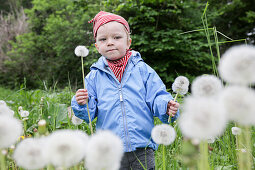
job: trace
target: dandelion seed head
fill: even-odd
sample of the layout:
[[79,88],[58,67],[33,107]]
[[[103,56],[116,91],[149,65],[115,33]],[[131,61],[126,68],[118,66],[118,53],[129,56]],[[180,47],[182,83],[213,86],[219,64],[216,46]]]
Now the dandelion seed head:
[[160,144],[166,145],[170,145],[175,139],[176,135],[176,133],[174,129],[174,128],[169,125],[165,124],[159,124],[161,125],[157,125],[152,129],[151,136],[155,143]]
[[236,46],[232,47],[226,51],[223,55],[219,64],[219,71],[220,75],[226,82],[236,84],[245,85],[254,84],[255,82],[255,47],[250,45],[238,45],[240,46]]
[[0,148],[7,148],[15,143],[17,143],[16,142],[21,134],[22,134],[22,126],[21,122],[17,119],[13,117],[7,116],[0,115]]
[[20,113],[20,116],[23,118],[25,118],[29,116],[29,111],[22,110]]
[[36,139],[32,138],[27,138],[23,140],[17,145],[17,146],[14,152],[13,157],[17,165],[26,169],[40,169],[45,167],[49,162],[49,160],[47,156],[46,149],[47,140],[44,138],[40,138]]
[[88,144],[85,160],[85,166],[90,170],[102,170],[100,169],[109,170],[118,170],[120,166],[120,162],[123,154],[123,146],[122,142],[120,138],[109,131],[100,131],[98,132],[92,136]]
[[185,95],[188,91],[189,81],[186,77],[182,76],[178,76],[175,80],[173,84],[172,85],[172,90],[177,93],[183,95]]
[[211,97],[217,95],[223,88],[221,81],[216,76],[212,75],[204,75],[197,77],[192,83],[191,92],[192,90],[192,95],[200,97]]
[[1,151],[2,155],[7,155],[8,153],[9,152],[5,149],[4,149],[2,150]]
[[9,148],[13,150],[15,149],[15,145],[11,145]]
[[3,115],[7,116],[11,116],[11,118],[14,114],[14,111],[9,108],[6,104],[1,104],[0,107],[0,116]]
[[4,100],[0,100],[0,107],[2,105],[6,105],[6,102]]
[[89,50],[84,46],[79,45],[79,46],[76,47],[74,53],[75,51],[75,55],[81,57],[85,57],[89,54]]
[[225,129],[227,122],[227,118],[226,113],[222,111],[222,107],[220,103],[216,101],[211,98],[197,97],[190,97],[192,96],[185,98],[183,105],[183,112],[180,117],[178,123],[182,133],[185,137],[192,139],[206,140],[212,137],[216,137],[222,134]]
[[21,106],[18,107],[18,111],[20,114],[23,110],[23,107]]
[[237,127],[232,127],[231,130],[232,130],[232,134],[235,135],[240,135],[241,133],[241,129]]
[[83,121],[83,120],[79,118],[74,115],[73,115],[71,120],[73,124],[77,126],[78,125],[80,125]]
[[210,143],[214,143],[215,141],[215,137],[211,137],[207,139],[207,142]]
[[45,126],[46,124],[46,120],[43,119],[38,122],[38,126]]
[[229,119],[236,122],[240,123],[242,125],[254,125],[255,123],[255,98],[255,94],[254,90],[251,90],[250,88],[242,86],[227,86],[223,91],[220,97],[220,101],[223,103],[224,109],[227,114]]
[[55,131],[49,136],[48,147],[48,155],[50,159],[52,164],[56,167],[60,167],[62,166],[67,168],[72,166],[80,162],[84,157],[85,152],[87,144],[88,141],[86,141],[81,137],[80,132],[69,130],[57,130],[59,131]]

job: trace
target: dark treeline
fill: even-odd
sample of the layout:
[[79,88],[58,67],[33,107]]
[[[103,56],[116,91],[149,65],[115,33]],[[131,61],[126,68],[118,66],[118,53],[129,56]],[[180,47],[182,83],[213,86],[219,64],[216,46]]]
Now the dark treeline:
[[[0,29],[1,33],[0,70],[0,85],[13,88],[18,88],[21,84],[26,83],[26,87],[33,88],[41,88],[44,86],[51,86],[64,87],[70,84],[74,88],[82,88],[82,83],[81,64],[80,59],[74,55],[74,50],[77,45],[84,45],[89,48],[90,54],[85,59],[85,70],[88,74],[90,65],[97,60],[100,55],[96,52],[92,32],[92,25],[87,22],[94,17],[100,10],[116,13],[127,19],[130,25],[132,42],[131,48],[140,52],[144,60],[155,69],[169,88],[174,80],[178,75],[182,75],[187,76],[191,80],[196,76],[203,74],[212,74],[213,70],[211,58],[206,36],[204,31],[199,31],[183,34],[181,33],[193,30],[203,29],[201,17],[208,1],[202,0],[130,0],[126,1],[109,0],[105,1],[97,0],[27,0],[11,1],[0,0],[1,19],[0,20],[1,24]],[[218,31],[235,40],[240,39],[247,39],[248,43],[254,44],[255,36],[255,11],[254,0],[208,0],[209,5],[206,12],[207,20],[209,28],[216,27]],[[230,46],[245,42],[241,41],[239,42],[222,44],[220,47],[221,54]],[[217,53],[215,48],[213,32],[210,31],[212,45],[216,63],[217,61]],[[223,41],[230,40],[218,33],[219,41]]]

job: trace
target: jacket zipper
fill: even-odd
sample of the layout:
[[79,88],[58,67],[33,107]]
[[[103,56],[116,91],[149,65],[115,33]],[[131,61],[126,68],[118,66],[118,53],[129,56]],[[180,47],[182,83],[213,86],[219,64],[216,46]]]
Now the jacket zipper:
[[[126,145],[128,146],[126,146],[128,151],[131,151],[131,146],[129,138],[127,124],[127,120],[125,110],[123,97],[122,90],[122,81],[120,83],[117,78],[115,76],[111,70],[109,73],[113,78],[114,79],[119,91],[119,98],[121,106],[121,110],[123,119],[123,125],[125,137]],[[122,79],[123,80],[129,61],[128,62],[122,76]],[[120,84],[120,87],[119,85]]]

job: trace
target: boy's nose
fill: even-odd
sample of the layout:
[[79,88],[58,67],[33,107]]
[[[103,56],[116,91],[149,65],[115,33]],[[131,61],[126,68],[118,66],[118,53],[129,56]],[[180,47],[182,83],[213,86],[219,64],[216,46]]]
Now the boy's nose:
[[112,39],[108,39],[107,42],[107,44],[108,46],[113,45],[113,40]]

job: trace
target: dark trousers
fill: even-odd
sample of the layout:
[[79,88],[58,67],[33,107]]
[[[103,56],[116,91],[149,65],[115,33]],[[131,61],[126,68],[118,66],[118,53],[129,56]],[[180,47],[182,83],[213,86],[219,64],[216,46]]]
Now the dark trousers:
[[[121,161],[121,165],[120,170],[144,170],[145,167],[145,169],[150,170],[155,170],[155,163],[154,150],[150,148],[146,148],[146,151],[145,148],[138,148],[138,149],[132,152],[125,152],[123,157]],[[142,167],[143,164],[144,168]]]

